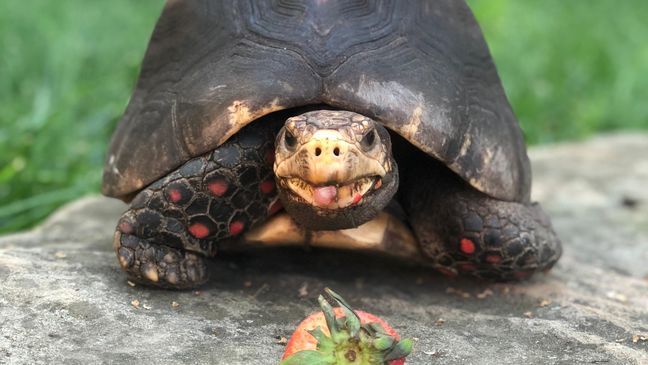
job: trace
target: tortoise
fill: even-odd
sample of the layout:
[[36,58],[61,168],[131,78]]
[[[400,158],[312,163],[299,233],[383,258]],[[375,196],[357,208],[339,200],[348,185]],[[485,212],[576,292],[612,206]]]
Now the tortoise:
[[206,259],[220,250],[259,245],[296,244],[375,251],[423,263],[448,275],[468,274],[495,280],[517,280],[551,268],[561,255],[561,244],[541,206],[530,199],[531,173],[522,133],[502,86],[479,25],[465,2],[454,0],[424,1],[338,1],[316,0],[263,2],[200,0],[168,0],[155,27],[133,95],[111,141],[103,173],[103,193],[131,203],[118,222],[113,243],[121,267],[132,281],[165,288],[192,288],[208,280]]

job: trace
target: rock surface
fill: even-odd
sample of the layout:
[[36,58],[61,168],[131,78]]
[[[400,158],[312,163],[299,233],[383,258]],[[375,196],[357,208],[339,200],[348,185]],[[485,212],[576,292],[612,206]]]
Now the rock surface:
[[530,151],[535,173],[534,194],[550,213],[565,247],[565,254],[553,272],[520,284],[494,284],[447,278],[416,267],[380,258],[321,251],[285,250],[259,251],[237,256],[221,256],[212,261],[212,281],[199,291],[173,292],[128,285],[119,269],[110,244],[114,225],[125,205],[102,197],[86,197],[63,208],[34,231],[0,237],[0,363],[22,364],[49,363],[165,363],[276,364],[284,348],[277,339],[289,336],[293,327],[316,307],[316,298],[325,286],[331,286],[355,306],[382,315],[404,335],[416,338],[415,350],[407,364],[648,364],[648,135],[626,134],[597,138],[585,142],[542,147]]

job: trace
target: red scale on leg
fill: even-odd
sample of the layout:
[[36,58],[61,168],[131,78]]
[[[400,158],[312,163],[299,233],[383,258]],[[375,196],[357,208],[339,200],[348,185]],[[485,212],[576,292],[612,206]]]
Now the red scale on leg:
[[270,149],[266,151],[265,158],[268,163],[273,164],[274,164],[275,160],[275,153],[274,149]]
[[127,234],[131,234],[134,230],[133,225],[129,222],[123,221],[119,223],[118,228],[121,232]]
[[219,179],[209,182],[207,186],[212,195],[219,197],[223,196],[227,191],[228,189],[228,185],[226,181]]
[[270,216],[276,213],[282,209],[284,208],[279,200],[277,200],[269,207],[268,211],[268,215],[270,215]]
[[460,269],[461,270],[467,272],[471,272],[476,270],[476,265],[471,263],[462,263],[458,265]]
[[457,276],[457,273],[455,271],[448,268],[442,267],[435,267],[436,270],[442,274],[449,277],[453,277]]
[[491,264],[497,264],[501,262],[502,261],[502,257],[500,255],[496,254],[490,254],[485,257],[485,261]]
[[191,234],[195,237],[201,239],[206,237],[209,236],[210,232],[209,228],[203,224],[201,223],[195,223],[191,225],[190,225],[188,229]]
[[272,180],[265,180],[267,181],[263,181],[260,185],[260,189],[262,193],[267,194],[271,193],[275,188],[275,182]]
[[462,238],[460,242],[460,250],[465,254],[469,254],[469,255],[474,253],[476,249],[474,242],[470,239],[466,238]]
[[245,225],[243,222],[239,221],[234,221],[230,223],[229,228],[229,232],[231,236],[235,236],[241,233],[244,229]]
[[169,189],[167,192],[167,197],[169,201],[175,203],[179,202],[182,198],[182,193],[177,189]]
[[517,271],[519,272],[514,272],[513,274],[516,279],[523,280],[529,278],[532,274],[532,272],[528,271]]

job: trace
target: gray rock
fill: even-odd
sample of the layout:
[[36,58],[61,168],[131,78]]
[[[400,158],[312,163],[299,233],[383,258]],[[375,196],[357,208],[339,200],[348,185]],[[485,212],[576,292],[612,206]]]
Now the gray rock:
[[[37,229],[0,238],[0,363],[167,363],[276,364],[283,350],[276,337],[289,336],[296,323],[316,308],[316,297],[326,285],[335,289],[356,307],[380,314],[403,335],[416,338],[415,350],[407,364],[648,364],[648,342],[641,338],[648,333],[648,135],[625,135],[596,138],[585,142],[535,148],[530,151],[535,173],[535,195],[550,213],[565,246],[565,255],[552,272],[521,284],[494,284],[447,278],[407,264],[381,258],[326,251],[280,250],[261,250],[238,255],[224,255],[212,261],[212,281],[199,291],[173,292],[128,285],[118,266],[110,245],[114,224],[125,205],[102,197],[86,197],[63,207]],[[306,288],[308,295],[299,297],[300,288]]]

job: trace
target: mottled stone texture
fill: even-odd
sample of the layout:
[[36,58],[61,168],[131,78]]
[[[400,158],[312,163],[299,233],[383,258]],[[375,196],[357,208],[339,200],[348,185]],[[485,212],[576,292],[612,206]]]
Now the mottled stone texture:
[[169,363],[276,364],[283,350],[276,338],[289,335],[293,326],[316,307],[316,296],[325,285],[334,288],[355,306],[383,316],[404,335],[417,338],[410,364],[648,364],[648,318],[648,135],[623,135],[600,137],[585,142],[535,148],[529,152],[534,166],[534,194],[552,216],[555,227],[564,242],[564,256],[551,273],[521,284],[495,284],[448,278],[389,259],[314,250],[256,251],[240,255],[222,255],[212,261],[212,280],[199,292],[176,292],[128,286],[110,247],[114,226],[125,205],[99,196],[81,199],[61,209],[35,231],[0,237],[0,363]]

